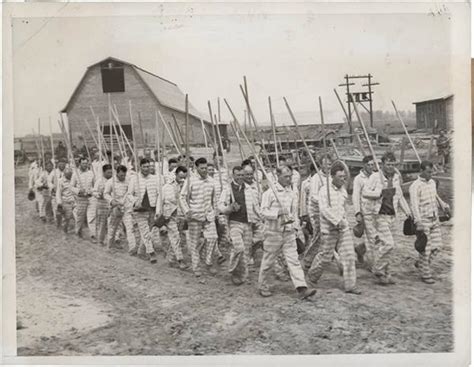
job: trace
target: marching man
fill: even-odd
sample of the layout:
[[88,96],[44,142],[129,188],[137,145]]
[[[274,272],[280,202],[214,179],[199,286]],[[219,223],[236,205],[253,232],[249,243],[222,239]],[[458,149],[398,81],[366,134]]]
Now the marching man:
[[252,225],[260,220],[258,196],[254,189],[248,186],[244,182],[245,171],[239,166],[233,167],[233,180],[230,184],[225,186],[219,201],[219,209],[221,213],[228,215],[229,221],[229,229],[232,249],[229,261],[229,272],[232,276],[232,281],[235,285],[239,285],[245,282],[248,276],[248,261],[245,249],[252,247],[253,231]]
[[334,164],[330,171],[331,179],[329,186],[324,186],[319,192],[319,198],[321,242],[321,249],[317,254],[308,272],[308,279],[315,283],[319,280],[323,272],[331,262],[336,246],[338,251],[343,269],[344,287],[346,293],[361,294],[361,292],[356,286],[355,252],[350,229],[349,224],[346,218],[346,210],[345,206],[348,195],[344,187],[346,180],[346,174],[343,164]]
[[73,210],[75,206],[75,194],[74,190],[72,186],[72,168],[65,168],[63,177],[59,181],[58,190],[56,194],[57,201],[58,205],[58,213],[62,218],[61,222],[63,223],[63,227],[64,233],[68,233],[70,221],[73,219]]
[[155,212],[156,216],[159,211],[159,197],[158,180],[155,175],[150,174],[150,166],[152,164],[148,158],[142,158],[140,162],[140,171],[136,177],[130,181],[130,185],[128,190],[128,194],[133,205],[133,218],[137,223],[139,230],[142,243],[145,247],[147,256],[151,263],[156,263],[157,260],[151,237],[149,222],[150,216],[150,212]]
[[269,283],[269,273],[278,255],[279,251],[282,251],[287,262],[291,279],[300,299],[304,299],[314,295],[317,290],[308,288],[305,279],[303,270],[298,260],[296,240],[298,203],[296,195],[291,187],[291,182],[292,172],[287,166],[276,169],[278,182],[274,185],[279,199],[275,198],[275,193],[270,189],[263,194],[261,208],[261,212],[264,219],[264,229],[265,233],[264,246],[264,251],[260,269],[258,284],[260,293],[264,298],[272,295]]
[[94,187],[93,194],[97,201],[96,208],[96,237],[98,241],[101,245],[105,245],[105,239],[107,231],[107,221],[109,213],[109,203],[104,196],[105,192],[105,187],[107,182],[112,176],[112,167],[109,163],[102,166],[102,173],[97,179]]
[[440,224],[438,217],[438,206],[449,213],[450,209],[448,204],[441,200],[437,193],[436,184],[432,177],[433,167],[433,163],[428,161],[421,161],[421,172],[417,180],[411,185],[409,190],[411,207],[413,214],[416,227],[417,237],[425,236],[426,246],[424,249],[419,249],[419,257],[418,266],[421,273],[422,281],[430,285],[435,282],[432,276],[430,265],[433,257],[439,252],[442,242]]
[[364,209],[362,205],[362,192],[364,187],[374,170],[374,160],[372,156],[368,155],[363,158],[363,167],[353,181],[353,190],[352,199],[354,207],[355,217],[357,223],[362,223],[364,226],[365,233],[369,233],[372,235],[366,235],[366,241],[356,245],[355,248],[358,259],[361,264],[364,260],[364,254],[366,254],[369,261],[369,268],[373,262],[373,244],[368,241],[375,237],[373,233],[375,230],[372,218],[368,217],[366,223]]
[[[208,175],[208,167],[206,158],[200,158],[195,161],[196,171],[194,175],[188,172],[188,177],[183,186],[180,197],[180,204],[188,224],[188,236],[189,248],[191,252],[192,269],[196,277],[200,277],[202,274],[199,268],[200,262],[200,254],[203,244],[205,251],[205,264],[210,274],[214,275],[218,272],[213,267],[213,257],[217,241],[217,232],[215,223],[217,199],[213,180]],[[204,235],[204,243],[201,242],[201,235]]]
[[82,238],[82,229],[87,217],[88,224],[90,232],[91,241],[95,243],[95,222],[95,205],[91,204],[92,200],[91,200],[94,182],[94,176],[93,171],[89,170],[88,159],[82,156],[79,161],[79,170],[72,176],[71,183],[72,188],[76,196],[76,224],[75,229],[76,235]]
[[163,206],[162,213],[167,223],[168,230],[167,234],[170,244],[167,255],[167,260],[170,265],[176,260],[180,269],[184,271],[187,267],[184,261],[182,250],[182,233],[184,222],[184,216],[179,203],[179,197],[188,171],[186,167],[182,166],[178,166],[174,171],[175,177],[173,180],[165,184],[163,188]]
[[45,162],[45,170],[41,171],[38,175],[35,181],[35,188],[37,192],[37,197],[39,209],[39,216],[42,221],[45,222],[48,220],[52,220],[52,216],[53,214],[52,210],[51,195],[51,191],[52,187],[49,186],[50,182],[49,176],[53,170],[53,163],[49,160]]
[[372,271],[377,278],[379,284],[383,285],[396,284],[391,276],[389,267],[391,260],[391,254],[395,246],[394,236],[396,229],[396,216],[399,205],[407,217],[410,215],[410,209],[403,195],[400,183],[401,178],[396,169],[396,158],[392,152],[386,152],[381,159],[382,163],[381,172],[374,172],[364,186],[362,194],[363,202],[364,220],[368,228],[368,223],[374,223],[375,231],[367,230],[368,241],[374,245],[374,262]]

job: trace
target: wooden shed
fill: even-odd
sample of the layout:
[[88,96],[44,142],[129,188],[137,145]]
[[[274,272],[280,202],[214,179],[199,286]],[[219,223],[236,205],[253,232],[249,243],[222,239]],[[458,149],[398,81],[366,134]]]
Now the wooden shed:
[[431,129],[434,131],[438,131],[444,129],[452,129],[453,125],[453,100],[454,96],[452,94],[441,97],[412,103],[416,105],[416,123],[417,129]]
[[[132,141],[132,120],[133,122],[133,135],[138,148],[154,147],[156,140],[156,112],[160,111],[163,117],[168,124],[177,134],[181,133],[184,139],[185,131],[185,95],[176,84],[130,63],[110,57],[88,67],[69,100],[61,112],[67,116],[68,125],[71,135],[72,143],[82,147],[84,139],[91,146],[95,143],[92,134],[98,134],[97,122],[108,142],[110,138],[108,99],[110,94],[111,106],[117,110],[119,119],[122,127],[129,140]],[[197,110],[189,102],[189,122],[190,130],[189,135],[190,143],[194,145],[204,144],[202,123],[210,133],[211,126]],[[165,131],[164,136],[166,145],[171,146],[171,140]],[[158,116],[160,129],[163,126]],[[129,105],[131,101],[132,118]],[[177,128],[173,118],[177,120]]]

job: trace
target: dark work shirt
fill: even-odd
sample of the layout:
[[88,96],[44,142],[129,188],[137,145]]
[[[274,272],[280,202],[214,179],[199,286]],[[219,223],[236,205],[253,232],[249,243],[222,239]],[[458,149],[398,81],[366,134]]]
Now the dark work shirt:
[[380,209],[379,214],[390,215],[395,215],[395,211],[394,206],[393,199],[395,192],[395,188],[393,188],[393,177],[389,177],[391,178],[388,178],[388,187],[382,191],[382,204]]
[[240,208],[237,212],[231,212],[229,216],[229,220],[244,223],[248,223],[248,219],[246,206],[245,199],[245,186],[242,184],[240,187],[233,182],[232,181],[231,186],[235,200],[239,204]]

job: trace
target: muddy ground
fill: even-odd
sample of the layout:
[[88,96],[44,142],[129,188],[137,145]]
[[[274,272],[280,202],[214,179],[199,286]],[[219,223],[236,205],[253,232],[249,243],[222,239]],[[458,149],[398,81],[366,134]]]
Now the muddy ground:
[[50,224],[44,225],[39,220],[32,204],[26,197],[26,169],[17,170],[16,201],[16,240],[18,355],[182,355],[223,354],[316,354],[371,353],[447,352],[453,350],[451,251],[449,225],[443,226],[443,252],[432,264],[437,281],[433,286],[422,283],[414,264],[417,255],[413,247],[413,238],[399,235],[393,268],[398,284],[388,287],[375,285],[372,275],[362,268],[358,268],[358,285],[364,293],[360,296],[345,294],[342,290],[342,280],[334,264],[324,275],[317,286],[318,292],[312,300],[298,301],[291,282],[275,281],[274,297],[263,298],[256,292],[257,271],[252,271],[249,283],[238,287],[233,286],[224,266],[215,277],[206,274],[199,283],[191,273],[168,267],[162,254],[154,265],[121,251],[112,253],[99,246],[63,233]]

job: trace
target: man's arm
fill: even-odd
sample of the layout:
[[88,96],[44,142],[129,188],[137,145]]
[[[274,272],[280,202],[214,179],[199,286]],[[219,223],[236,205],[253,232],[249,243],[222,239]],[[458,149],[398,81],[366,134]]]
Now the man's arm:
[[336,226],[340,223],[344,216],[343,210],[341,214],[334,208],[329,206],[327,191],[326,189],[322,190],[322,188],[319,193],[319,205],[321,216],[327,220],[332,224]]
[[264,218],[268,220],[277,220],[280,211],[280,207],[272,207],[275,201],[274,194],[269,188],[262,196],[261,213]]
[[417,181],[413,182],[415,183],[412,183],[409,189],[409,194],[411,207],[415,223],[417,223],[417,224],[421,222],[421,216],[419,210],[419,193]]
[[360,177],[356,176],[353,182],[353,189],[352,200],[354,208],[354,211],[355,215],[356,215],[361,212],[360,205],[361,194],[362,188],[362,181]]
[[382,193],[383,186],[378,173],[376,174],[372,174],[362,190],[362,196],[367,199],[376,200],[380,198]]

